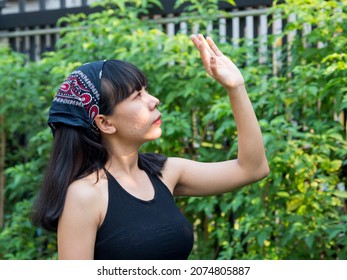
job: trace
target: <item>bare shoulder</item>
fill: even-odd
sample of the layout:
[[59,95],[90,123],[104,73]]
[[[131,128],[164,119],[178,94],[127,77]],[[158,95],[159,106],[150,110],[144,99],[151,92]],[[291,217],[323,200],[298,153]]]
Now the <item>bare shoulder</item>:
[[172,193],[173,193],[181,175],[182,170],[184,167],[184,163],[186,160],[181,158],[175,157],[168,157],[165,163],[162,174],[163,180]]
[[107,188],[107,180],[103,173],[99,172],[98,178],[96,172],[81,179],[74,181],[68,188],[65,202],[62,214],[59,219],[58,228],[58,250],[60,259],[93,259],[93,253],[97,229],[101,224],[106,211],[108,195]]
[[78,215],[80,218],[85,217],[90,221],[94,221],[99,227],[102,221],[106,211],[108,200],[108,188],[107,190],[108,182],[105,174],[102,170],[98,173],[93,173],[83,178],[77,180],[72,183],[68,188],[65,204],[62,217],[67,214],[73,216]]
[[96,172],[75,181],[68,187],[67,198],[74,200],[80,204],[87,204],[92,202],[96,200],[102,194],[103,190],[107,184],[107,179],[103,174],[99,174],[99,179],[97,176]]

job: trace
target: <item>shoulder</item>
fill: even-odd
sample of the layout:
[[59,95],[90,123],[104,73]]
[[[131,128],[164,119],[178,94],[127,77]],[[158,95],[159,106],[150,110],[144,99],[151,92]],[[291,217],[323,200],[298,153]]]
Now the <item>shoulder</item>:
[[107,186],[107,179],[105,174],[103,171],[99,171],[99,175],[95,172],[83,178],[79,179],[75,181],[68,187],[67,198],[73,199],[82,204],[91,202],[96,199],[104,187]]
[[182,158],[174,157],[168,157],[165,162],[164,167],[163,165],[162,177],[164,182],[173,194],[173,192],[178,182],[184,168],[185,164],[188,160]]
[[144,170],[151,174],[155,174],[162,177],[162,173],[167,157],[161,154],[155,153],[142,153],[140,154],[139,155],[139,167]]
[[63,211],[59,219],[57,236],[58,240],[58,251],[60,259],[92,259],[97,230],[101,224],[107,206],[108,192],[107,194],[108,187],[107,179],[104,172],[100,171],[98,175],[96,172],[73,182],[68,188]]
[[186,166],[192,163],[196,163],[197,162],[190,159],[189,159],[177,157],[168,157],[165,163],[164,167],[165,171],[167,171],[171,174],[176,174],[177,172],[181,172]]
[[85,217],[91,220],[96,221],[99,225],[101,218],[102,214],[107,206],[108,192],[108,181],[106,175],[103,171],[99,171],[97,175],[97,172],[96,172],[75,181],[68,187],[67,195],[65,200],[65,204],[63,212],[64,217],[64,212],[69,215],[74,213],[81,217],[81,218]]

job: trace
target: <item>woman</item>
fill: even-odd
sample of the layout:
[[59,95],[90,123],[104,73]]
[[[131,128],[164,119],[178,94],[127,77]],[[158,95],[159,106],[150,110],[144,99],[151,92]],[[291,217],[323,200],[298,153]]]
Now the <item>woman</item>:
[[149,94],[146,88],[147,80],[141,71],[134,66],[122,61],[102,61],[85,64],[71,74],[63,84],[55,97],[50,110],[49,122],[54,134],[53,150],[42,189],[37,200],[33,217],[34,223],[50,230],[57,230],[59,259],[187,259],[192,248],[193,238],[192,227],[176,207],[171,196],[205,196],[225,193],[259,180],[267,176],[269,170],[263,144],[261,132],[244,84],[244,80],[239,70],[217,47],[211,38],[206,39],[201,35],[192,35],[191,39],[198,50],[207,73],[223,86],[228,94],[234,114],[238,132],[238,159],[215,163],[202,163],[180,158],[169,158],[155,154],[138,154],[139,147],[145,142],[156,139],[161,135],[161,115],[157,108],[159,100]]

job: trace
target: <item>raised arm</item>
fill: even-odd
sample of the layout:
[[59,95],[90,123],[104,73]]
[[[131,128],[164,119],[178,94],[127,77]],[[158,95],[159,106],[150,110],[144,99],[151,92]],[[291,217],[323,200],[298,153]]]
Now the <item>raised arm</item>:
[[201,35],[192,35],[191,39],[199,51],[202,62],[208,74],[223,86],[228,94],[236,123],[238,134],[238,159],[215,163],[201,163],[189,160],[177,158],[169,158],[167,162],[167,170],[177,170],[173,172],[168,172],[165,179],[175,195],[208,195],[224,193],[257,181],[267,176],[269,172],[269,169],[266,157],[260,128],[251,103],[247,94],[242,74],[232,61],[221,52],[210,37],[206,39]]

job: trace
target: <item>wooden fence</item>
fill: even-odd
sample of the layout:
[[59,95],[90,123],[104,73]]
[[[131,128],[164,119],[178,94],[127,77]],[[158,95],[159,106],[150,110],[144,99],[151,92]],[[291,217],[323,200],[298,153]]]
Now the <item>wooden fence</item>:
[[[42,52],[54,49],[55,42],[59,39],[61,29],[56,26],[56,21],[61,17],[67,14],[82,12],[87,14],[96,10],[89,7],[90,3],[96,0],[49,0],[45,1],[43,0],[26,2],[25,0],[18,1],[10,1],[12,4],[3,9],[0,18],[0,41],[8,45],[13,49],[20,52],[28,54],[32,60],[39,60]],[[222,8],[229,10],[233,17],[232,19],[221,18],[219,22],[219,33],[226,38],[233,38],[233,42],[238,42],[238,38],[256,38],[262,36],[264,39],[268,33],[276,32],[279,26],[274,25],[270,31],[267,25],[269,20],[266,14],[268,8],[272,3],[272,1],[235,1],[240,3],[236,8],[226,5]],[[178,25],[176,24],[179,11],[173,8],[175,0],[162,0],[164,10],[152,10],[150,16],[158,22],[168,34],[174,34],[179,31],[182,32],[189,32],[184,22]],[[55,6],[51,3],[55,2]]]

